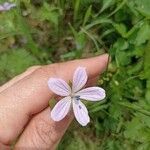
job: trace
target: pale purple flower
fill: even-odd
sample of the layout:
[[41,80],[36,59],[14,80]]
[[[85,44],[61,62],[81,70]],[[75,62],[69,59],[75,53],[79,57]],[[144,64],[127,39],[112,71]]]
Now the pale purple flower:
[[82,126],[86,126],[90,121],[90,120],[86,106],[81,102],[82,99],[92,101],[99,101],[105,98],[105,90],[99,87],[90,87],[83,89],[82,89],[85,85],[87,81],[88,77],[86,72],[86,68],[82,67],[78,67],[75,71],[73,76],[72,87],[71,87],[63,80],[59,78],[50,78],[48,82],[48,85],[51,91],[52,91],[58,95],[60,96],[64,96],[64,98],[62,99],[56,104],[51,112],[51,118],[55,121],[59,121],[63,119],[73,107],[73,111],[76,119]]
[[14,7],[16,7],[16,5],[17,4],[13,3],[6,2],[0,5],[0,11],[7,11]]

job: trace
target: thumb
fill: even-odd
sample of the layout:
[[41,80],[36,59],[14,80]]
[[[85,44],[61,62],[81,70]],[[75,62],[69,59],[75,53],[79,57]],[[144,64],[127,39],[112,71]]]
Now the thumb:
[[[62,120],[58,122],[53,121],[50,117],[50,110],[51,109],[47,108],[46,109],[37,114],[33,117],[20,137],[20,138],[16,144],[15,149],[28,148],[35,149],[49,149],[54,150],[64,134],[72,120],[73,116],[71,112]],[[88,71],[88,75],[90,76],[90,74],[94,75],[93,78],[97,76],[106,68],[108,59],[108,55],[103,55],[96,58],[87,59],[83,60],[75,61],[64,63],[59,64],[55,71],[57,75],[58,75],[65,79],[70,79],[71,74],[68,72],[73,72],[74,69],[78,66],[86,66]],[[91,64],[95,64],[95,68],[91,66]],[[89,81],[93,80],[91,77]]]

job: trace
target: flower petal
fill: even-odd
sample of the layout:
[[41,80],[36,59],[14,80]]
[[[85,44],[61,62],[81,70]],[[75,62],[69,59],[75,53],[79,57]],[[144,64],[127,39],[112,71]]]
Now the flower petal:
[[[14,3],[5,2],[3,5],[3,11],[5,11],[9,10],[14,7],[16,7],[16,4]],[[0,9],[1,11],[1,7]],[[2,6],[2,5],[1,4],[1,6]]]
[[90,121],[90,120],[87,109],[83,103],[79,100],[73,100],[73,109],[76,120],[83,126],[86,126]]
[[48,82],[48,86],[50,89],[52,91],[58,95],[63,96],[67,96],[71,93],[71,89],[67,83],[63,80],[58,78],[50,78]]
[[16,7],[16,4],[8,4],[10,5],[6,5],[5,9],[8,10],[9,10],[14,7]]
[[0,11],[4,11],[5,10],[3,6],[1,4],[0,6]]
[[87,78],[87,76],[86,69],[83,67],[78,67],[75,71],[73,78],[73,80],[72,89],[74,93],[78,91],[86,84],[88,76]]
[[80,99],[83,99],[91,101],[98,101],[104,99],[106,95],[105,92],[105,90],[99,87],[88,87],[90,88],[86,88],[76,93],[76,95],[80,96]]
[[54,107],[51,112],[51,118],[55,121],[60,121],[61,120],[66,116],[70,109],[71,103],[71,97],[67,96],[69,97],[66,97],[60,100]]

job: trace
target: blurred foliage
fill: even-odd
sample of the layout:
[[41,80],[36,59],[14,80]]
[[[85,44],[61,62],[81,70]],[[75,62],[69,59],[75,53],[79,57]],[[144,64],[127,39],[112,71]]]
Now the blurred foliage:
[[[0,12],[0,82],[1,84],[23,71],[30,66],[37,64],[47,64],[60,61],[65,61],[73,59],[98,55],[106,52],[110,54],[111,58],[111,62],[102,77],[98,83],[106,89],[107,93],[107,98],[102,102],[88,104],[91,118],[91,122],[87,127],[83,128],[74,122],[67,132],[57,150],[127,150],[149,150],[150,146],[150,0],[144,0],[81,0],[68,1],[64,0],[17,0],[10,0],[18,5],[17,7],[7,12]],[[5,0],[0,0],[1,4]]]

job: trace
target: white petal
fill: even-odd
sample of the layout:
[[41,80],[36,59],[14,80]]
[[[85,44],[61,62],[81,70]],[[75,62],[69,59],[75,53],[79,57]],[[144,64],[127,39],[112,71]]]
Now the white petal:
[[2,5],[5,7],[9,6],[10,4],[11,3],[6,2]]
[[74,93],[78,91],[86,84],[88,76],[87,78],[87,76],[86,69],[83,67],[78,67],[75,71],[73,77],[72,89]]
[[71,101],[71,97],[66,97],[62,99],[54,106],[54,107],[51,112],[51,118],[55,121],[60,121],[61,120],[66,116],[70,109]]
[[106,95],[105,92],[105,90],[99,87],[88,87],[90,88],[86,88],[76,93],[76,95],[80,96],[81,99],[83,99],[91,101],[98,101],[104,99]]
[[67,83],[63,80],[58,78],[50,78],[48,82],[48,86],[50,89],[52,91],[58,95],[63,96],[67,96],[71,93],[71,89]]
[[90,120],[87,109],[83,103],[79,100],[73,100],[73,109],[76,120],[83,126],[86,126],[90,121]]
[[9,10],[17,5],[13,3],[11,3],[5,2],[3,5],[3,8],[4,6],[5,10]]

